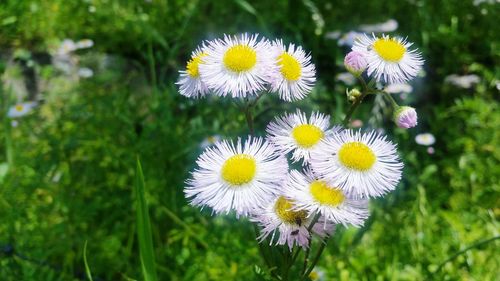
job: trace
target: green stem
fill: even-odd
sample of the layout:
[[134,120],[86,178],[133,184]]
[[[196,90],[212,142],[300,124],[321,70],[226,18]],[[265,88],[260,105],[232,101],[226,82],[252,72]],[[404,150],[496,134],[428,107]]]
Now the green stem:
[[306,280],[309,275],[312,271],[316,265],[320,258],[324,249],[325,249],[327,242],[330,236],[328,236],[323,243],[321,243],[320,247],[317,252],[315,257],[314,257],[313,261],[306,272],[304,274],[302,277],[302,280]]
[[399,106],[392,96],[386,92],[382,92],[385,97],[389,100],[394,110],[398,108]]
[[249,131],[250,135],[254,136],[254,126],[253,109],[253,105],[252,107],[250,103],[245,107],[245,115]]
[[352,105],[350,107],[343,121],[343,125],[346,126],[347,126],[353,114],[357,108],[361,103],[365,97],[369,94],[369,91],[364,91],[360,97],[356,99]]
[[470,250],[498,239],[500,239],[500,236],[496,236],[485,240],[480,241],[458,252],[451,256],[440,264],[437,268],[432,274],[434,274],[441,270],[444,266],[447,263],[451,261]]

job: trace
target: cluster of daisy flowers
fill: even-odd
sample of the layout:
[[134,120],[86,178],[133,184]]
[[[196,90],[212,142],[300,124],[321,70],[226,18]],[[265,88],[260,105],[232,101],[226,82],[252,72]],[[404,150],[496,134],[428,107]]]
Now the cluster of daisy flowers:
[[177,82],[180,94],[190,98],[197,98],[212,94],[218,96],[230,96],[234,98],[243,98],[256,96],[263,91],[277,93],[282,100],[291,101],[303,99],[313,88],[315,81],[315,68],[311,61],[311,57],[299,46],[292,44],[286,45],[279,39],[272,41],[258,35],[243,34],[238,36],[228,36],[204,42],[193,52],[190,59],[187,63],[185,70],[180,71],[180,77]]
[[[247,217],[260,227],[259,241],[277,245],[286,245],[290,248],[309,248],[314,235],[322,239],[332,235],[337,225],[360,227],[369,216],[368,201],[372,198],[381,197],[394,190],[401,179],[403,165],[397,153],[396,145],[384,135],[376,131],[364,132],[330,124],[330,116],[319,112],[313,112],[309,115],[299,110],[276,117],[267,125],[265,137],[248,136],[235,141],[219,138],[212,144],[208,144],[196,162],[197,166],[186,183],[184,194],[192,205],[211,209],[213,214],[225,214],[234,212],[238,218]],[[184,96],[195,98],[211,94],[236,98],[258,97],[262,92],[278,93],[280,98],[287,101],[302,99],[310,93],[315,81],[315,68],[310,58],[301,47],[290,44],[286,48],[281,39],[272,41],[245,34],[240,36],[229,36],[204,43],[192,55],[178,81],[179,91]],[[415,76],[423,63],[418,52],[408,50],[411,44],[402,39],[383,36],[364,39],[355,43],[353,50],[345,59],[345,65],[348,70],[359,77],[367,70],[367,75],[380,82],[403,82]],[[412,123],[413,113],[410,107],[399,107],[397,113],[399,124]]]
[[[358,227],[368,218],[368,199],[382,196],[393,190],[400,180],[403,166],[397,154],[395,145],[383,136],[375,132],[363,133],[330,125],[329,116],[314,111],[308,118],[306,114],[298,110],[294,113],[281,115],[267,125],[265,138],[248,136],[245,140],[239,139],[235,142],[222,140],[207,148],[197,160],[197,166],[188,182],[184,193],[193,205],[211,208],[215,214],[235,211],[238,217],[247,216],[261,226],[261,240],[270,237],[270,242],[282,245],[308,247],[313,232],[323,238],[332,233],[335,225],[339,224]],[[299,169],[291,169],[294,165]]]

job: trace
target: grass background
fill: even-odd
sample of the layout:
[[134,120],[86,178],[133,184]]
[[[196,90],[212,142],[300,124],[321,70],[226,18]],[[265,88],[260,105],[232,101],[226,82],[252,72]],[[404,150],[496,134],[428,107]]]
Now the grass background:
[[[229,138],[247,134],[244,116],[229,99],[211,98],[195,101],[180,96],[174,83],[191,52],[202,40],[218,37],[225,33],[253,32],[299,44],[311,52],[318,71],[318,83],[313,93],[304,101],[287,104],[268,96],[257,107],[256,129],[259,135],[275,114],[300,108],[306,111],[319,110],[332,116],[332,122],[339,123],[348,105],[345,96],[345,86],[334,79],[343,70],[342,61],[347,50],[325,35],[334,30],[349,31],[363,24],[377,23],[392,18],[400,22],[396,34],[407,37],[424,53],[426,75],[413,82],[414,91],[405,102],[417,108],[419,115],[419,127],[409,130],[395,129],[387,117],[378,122],[398,144],[405,163],[404,179],[395,192],[371,203],[372,218],[363,230],[341,229],[330,242],[320,263],[329,280],[499,280],[498,240],[477,246],[438,268],[445,261],[459,251],[484,240],[499,236],[500,142],[500,119],[497,84],[500,76],[500,29],[497,22],[500,4],[490,1],[443,0],[373,1],[315,1],[309,0],[243,1],[139,1],[97,0],[65,1],[5,0],[0,3],[0,59],[3,76],[3,92],[18,96],[12,81],[36,81],[34,90],[28,92],[43,101],[34,113],[20,120],[11,132],[14,160],[7,173],[0,172],[0,280],[85,280],[83,249],[87,240],[87,259],[95,280],[142,280],[136,231],[133,190],[137,154],[142,159],[159,280],[259,280],[261,262],[251,225],[231,216],[213,217],[187,205],[183,195],[183,183],[201,150],[200,144],[207,136],[218,135]],[[50,63],[50,52],[65,38],[94,40],[95,47],[77,52],[78,64],[94,69],[94,77],[87,79],[69,79]],[[477,74],[482,81],[471,89],[461,89],[443,82],[449,74]],[[414,142],[414,135],[430,131],[437,137],[434,155]],[[367,100],[355,117],[367,121],[371,116],[372,100]],[[0,163],[7,162],[6,153],[0,153]],[[3,98],[2,103],[7,106],[14,101]],[[4,125],[0,130],[3,139],[7,132]],[[0,150],[7,150],[2,140]]]

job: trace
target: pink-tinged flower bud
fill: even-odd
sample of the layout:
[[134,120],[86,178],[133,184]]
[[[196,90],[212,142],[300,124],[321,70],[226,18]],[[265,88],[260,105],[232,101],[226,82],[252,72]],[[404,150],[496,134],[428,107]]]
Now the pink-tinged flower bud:
[[361,73],[363,73],[367,67],[367,61],[365,56],[362,52],[352,51],[346,55],[344,60],[344,64],[347,70],[354,75],[357,76],[361,75]]
[[414,127],[418,124],[417,119],[418,121],[417,113],[415,109],[411,107],[405,106],[403,106],[398,108],[395,112],[394,116],[394,120],[398,127],[407,129],[410,128]]

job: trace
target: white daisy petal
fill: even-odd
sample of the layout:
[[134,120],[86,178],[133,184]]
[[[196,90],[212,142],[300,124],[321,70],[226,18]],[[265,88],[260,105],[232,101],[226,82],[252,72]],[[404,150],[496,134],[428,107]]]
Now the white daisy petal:
[[398,156],[396,150],[396,145],[389,141],[383,136],[374,131],[362,134],[358,131],[349,130],[345,130],[327,138],[318,145],[318,148],[311,153],[311,166],[314,172],[318,177],[327,182],[329,186],[336,186],[355,198],[377,197],[381,196],[395,189],[401,178],[403,165]]
[[292,152],[292,161],[296,162],[303,158],[304,162],[304,166],[310,159],[310,154],[317,146],[323,138],[340,130],[338,126],[329,129],[330,125],[330,116],[322,114],[318,112],[313,112],[308,120],[305,113],[304,113],[297,109],[296,113],[290,114],[275,118],[275,120],[268,124],[266,131],[268,135],[269,140],[285,153]]
[[22,103],[19,103],[9,108],[8,112],[7,113],[7,117],[12,118],[16,118],[24,116],[30,113],[38,104],[37,102],[26,102]]
[[277,40],[273,42],[273,58],[275,62],[275,66],[270,73],[270,83],[272,92],[277,92],[282,100],[289,101],[294,101],[303,99],[310,93],[316,80],[315,73],[315,67],[311,60],[311,56],[306,54],[302,47],[289,44],[288,48],[283,44],[282,40]]
[[199,47],[192,53],[191,58],[186,65],[186,70],[180,71],[179,70],[180,76],[176,84],[179,85],[179,90],[180,94],[189,98],[196,98],[205,96],[209,91],[207,87],[201,78],[199,68],[200,64],[202,64],[205,57],[206,56],[205,47]]
[[315,176],[310,169],[305,169],[304,174],[296,170],[292,170],[286,184],[284,192],[290,200],[293,200],[297,210],[305,210],[312,216],[319,212],[327,221],[337,224],[350,225],[357,227],[361,227],[369,215],[368,206],[368,200],[351,198],[345,192],[338,188],[330,186],[324,181]]
[[244,97],[257,95],[259,91],[265,90],[269,79],[269,70],[273,68],[272,49],[270,44],[267,39],[262,38],[258,40],[258,34],[254,35],[242,34],[243,35],[232,37],[226,35],[223,40],[214,40],[207,45],[206,52],[207,56],[203,58],[204,63],[200,65],[200,72],[202,79],[210,89],[220,96]]
[[211,207],[215,213],[228,212],[234,209],[238,215],[247,216],[253,209],[262,207],[277,195],[288,172],[288,164],[285,157],[277,153],[274,146],[262,139],[249,137],[244,143],[239,138],[236,144],[228,141],[221,141],[207,148],[197,160],[198,168],[192,173],[192,177],[186,182],[187,186],[184,191],[187,198],[191,200],[192,205]]
[[368,64],[367,74],[374,77],[378,82],[382,81],[389,84],[406,82],[416,77],[418,73],[421,69],[424,62],[420,53],[416,50],[409,50],[413,43],[407,42],[405,38],[391,37],[384,35],[380,38],[373,35],[369,37],[365,35],[354,43],[352,50],[365,53]]
[[[258,238],[260,242],[264,241],[267,237],[271,236],[270,240],[270,244],[283,245],[287,244],[291,251],[295,244],[304,248],[308,247],[311,236],[308,228],[312,221],[312,218],[308,216],[307,212],[303,210],[295,210],[294,202],[287,199],[283,196],[277,196],[274,200],[269,203],[265,208],[255,211],[251,220],[258,223],[262,227],[261,234]],[[312,232],[323,238],[333,234],[334,230],[334,225],[321,219],[312,227]]]

